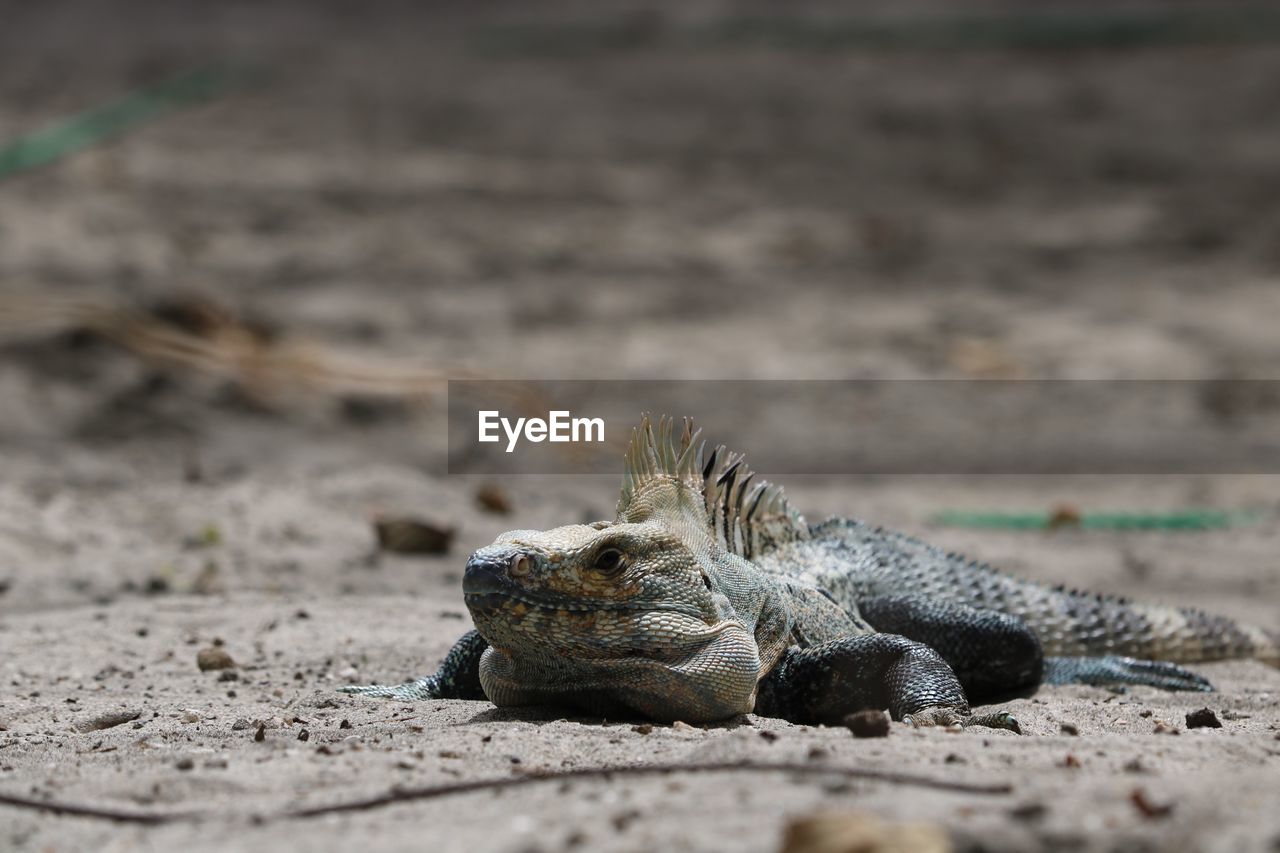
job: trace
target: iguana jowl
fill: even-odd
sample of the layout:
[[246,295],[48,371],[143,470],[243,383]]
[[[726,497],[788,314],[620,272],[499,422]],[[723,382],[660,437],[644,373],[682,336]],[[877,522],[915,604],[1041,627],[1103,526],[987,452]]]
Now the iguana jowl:
[[1176,664],[1251,656],[1280,667],[1280,641],[1273,633],[1189,608],[1159,607],[1025,581],[898,533],[839,518],[808,526],[775,486],[757,481],[740,456],[720,447],[708,451],[687,420],[679,437],[670,419],[644,420],[631,437],[616,521],[508,532],[470,557],[462,587],[475,627],[457,642],[435,675],[396,686],[352,687],[347,692],[395,698],[487,698],[496,705],[566,705],[597,713],[699,722],[750,712],[806,723],[835,722],[857,709],[880,708],[917,723],[968,722],[1017,727],[1008,715],[973,716],[969,705],[1032,691],[1043,682],[1146,684],[1169,689],[1210,690],[1209,682]]

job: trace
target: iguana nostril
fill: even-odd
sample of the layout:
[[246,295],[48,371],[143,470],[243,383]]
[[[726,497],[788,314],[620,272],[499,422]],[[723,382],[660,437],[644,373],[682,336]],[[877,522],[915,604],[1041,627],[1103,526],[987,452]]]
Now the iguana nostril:
[[509,576],[513,578],[520,578],[527,577],[531,568],[531,562],[528,557],[522,554],[517,554],[512,557],[508,570]]

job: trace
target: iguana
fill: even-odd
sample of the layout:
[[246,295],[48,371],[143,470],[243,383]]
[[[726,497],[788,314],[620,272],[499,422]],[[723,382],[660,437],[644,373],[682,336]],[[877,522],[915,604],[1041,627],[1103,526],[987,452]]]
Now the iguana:
[[776,486],[757,481],[741,455],[703,444],[687,419],[678,437],[673,420],[645,418],[632,435],[615,521],[507,532],[469,557],[462,589],[475,626],[454,645],[436,674],[399,685],[344,688],[346,692],[399,699],[445,698],[488,699],[497,706],[561,705],[605,715],[706,723],[750,712],[800,723],[835,723],[856,710],[883,709],[916,725],[974,723],[1017,729],[1008,714],[974,715],[972,705],[1029,693],[1042,683],[1139,684],[1177,690],[1211,690],[1208,681],[1176,664],[1251,656],[1280,667],[1280,636],[1190,608],[1173,609],[1025,581],[901,534],[840,517],[809,526]]

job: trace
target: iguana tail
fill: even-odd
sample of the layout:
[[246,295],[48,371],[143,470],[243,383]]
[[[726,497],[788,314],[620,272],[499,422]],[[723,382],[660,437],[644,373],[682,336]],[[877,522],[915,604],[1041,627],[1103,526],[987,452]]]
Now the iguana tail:
[[1183,663],[1249,658],[1280,668],[1280,634],[1191,607],[1176,608],[1131,601],[1120,598],[1055,587],[1048,591],[1044,605],[1020,614],[1040,636],[1048,656],[1075,656],[1122,655],[1135,658]]

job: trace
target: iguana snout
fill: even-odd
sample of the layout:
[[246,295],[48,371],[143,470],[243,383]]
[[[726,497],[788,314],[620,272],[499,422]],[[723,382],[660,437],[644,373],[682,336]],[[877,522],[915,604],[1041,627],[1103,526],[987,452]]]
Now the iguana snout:
[[506,597],[520,594],[516,579],[528,576],[533,559],[530,555],[517,549],[499,548],[476,551],[466,564],[463,580],[463,592],[468,601],[479,607],[489,607],[500,606]]

